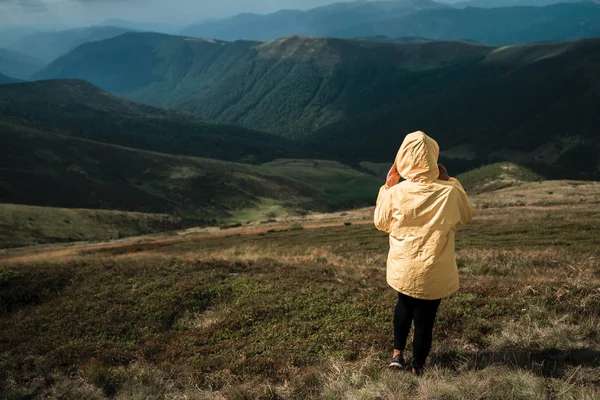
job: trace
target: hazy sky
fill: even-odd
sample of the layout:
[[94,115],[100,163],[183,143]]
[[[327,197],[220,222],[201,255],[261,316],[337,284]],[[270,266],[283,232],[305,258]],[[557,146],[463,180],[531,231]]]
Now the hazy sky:
[[0,0],[0,25],[45,24],[51,24],[62,23],[70,25],[81,25],[99,22],[107,18],[116,17],[137,21],[170,22],[185,23],[210,18],[222,17],[244,12],[266,13],[282,9],[304,9],[341,1],[331,0]]

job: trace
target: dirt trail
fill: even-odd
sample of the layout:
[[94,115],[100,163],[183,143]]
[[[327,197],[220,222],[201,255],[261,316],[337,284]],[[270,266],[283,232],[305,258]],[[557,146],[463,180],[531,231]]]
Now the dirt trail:
[[[221,229],[217,227],[199,228],[193,228],[177,232],[153,234],[110,241],[92,243],[88,242],[33,246],[22,248],[0,250],[0,267],[6,263],[40,262],[53,260],[67,261],[83,255],[89,255],[106,256],[136,246],[142,248],[148,246],[155,248],[213,237],[222,237],[234,235],[252,235],[265,233],[271,230],[284,230],[296,225],[300,225],[305,229],[315,229],[340,226],[347,222],[356,225],[368,225],[373,223],[371,218],[372,208],[357,210],[348,213],[338,213],[313,215],[311,219],[293,219],[267,224],[254,224],[228,229]],[[506,214],[517,211],[521,212],[562,211],[566,205],[550,205],[546,206],[526,205],[524,206],[492,207],[484,209],[476,209],[475,221],[480,220],[501,220],[506,218]],[[582,203],[569,205],[570,210],[585,211],[595,208],[596,204]]]

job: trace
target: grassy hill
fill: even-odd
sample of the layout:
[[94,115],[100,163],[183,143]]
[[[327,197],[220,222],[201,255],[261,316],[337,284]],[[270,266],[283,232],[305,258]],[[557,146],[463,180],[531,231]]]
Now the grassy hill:
[[294,224],[240,228],[232,231],[203,231],[198,234],[136,238],[101,244],[59,245],[0,251],[0,342],[2,346],[0,390],[6,398],[117,399],[157,399],[172,398],[207,399],[399,399],[501,400],[594,399],[598,395],[600,244],[599,184],[588,182],[552,182],[528,184],[483,195],[485,199],[541,199],[528,205],[517,205],[512,201],[481,204],[474,221],[457,232],[457,255],[462,289],[440,303],[429,366],[421,377],[386,369],[392,353],[392,314],[397,295],[385,284],[385,262],[389,245],[387,235],[376,231],[372,224],[372,208],[313,227],[300,217]]
[[355,202],[372,203],[381,181],[374,177],[334,162],[314,162],[256,165],[241,164],[217,160],[164,154],[106,144],[26,127],[0,121],[0,171],[2,178],[0,186],[0,203],[22,204],[42,206],[115,210],[170,214],[192,219],[196,224],[214,224],[218,221],[235,219],[235,212],[253,210],[257,219],[270,219],[266,211],[261,215],[261,210],[267,205],[277,204],[288,213],[335,209],[352,206]]
[[76,137],[154,151],[247,162],[262,162],[285,156],[293,156],[295,151],[288,141],[257,131],[208,121],[180,112],[141,105],[111,95],[84,81],[68,80],[32,82],[0,87],[0,120],[21,125]]
[[470,158],[451,157],[444,160],[453,171],[459,172],[498,161],[510,161],[533,167],[547,177],[600,178],[598,142],[600,121],[594,105],[598,102],[600,38],[564,43],[542,43],[504,47],[495,47],[466,42],[386,43],[361,40],[324,39],[293,37],[264,42],[223,42],[153,34],[131,34],[84,45],[47,67],[39,77],[71,77],[88,79],[107,90],[142,102],[179,108],[208,118],[301,140],[302,152],[320,150],[320,158],[332,158],[355,164],[365,161],[386,162],[392,160],[404,134],[419,129],[424,130],[437,139],[444,150],[469,147]]
[[471,194],[478,194],[486,192],[490,192],[504,188],[522,184],[523,183],[538,181],[542,180],[541,176],[528,169],[513,163],[506,163],[498,163],[481,167],[458,175],[457,177],[467,192]]
[[19,247],[47,243],[89,241],[108,240],[185,228],[194,222],[191,220],[186,220],[171,215],[84,209],[74,209],[30,206],[9,204],[0,204],[0,247]]
[[128,29],[105,26],[95,26],[91,27],[78,28],[54,32],[36,32],[19,39],[11,44],[7,47],[11,50],[26,54],[41,60],[45,63],[48,63],[67,53],[82,44],[89,42],[97,41],[117,36],[129,31]]
[[32,75],[40,70],[45,65],[42,61],[34,57],[14,51],[8,50],[0,47],[0,73],[1,73],[21,79],[29,79]]

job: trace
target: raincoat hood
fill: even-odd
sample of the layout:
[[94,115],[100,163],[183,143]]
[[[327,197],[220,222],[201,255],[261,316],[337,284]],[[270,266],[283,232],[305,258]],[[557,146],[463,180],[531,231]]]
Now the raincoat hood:
[[417,182],[433,182],[437,180],[439,176],[438,162],[439,154],[439,146],[437,142],[422,131],[417,131],[406,136],[396,157],[396,163],[397,169],[401,177],[407,180]]

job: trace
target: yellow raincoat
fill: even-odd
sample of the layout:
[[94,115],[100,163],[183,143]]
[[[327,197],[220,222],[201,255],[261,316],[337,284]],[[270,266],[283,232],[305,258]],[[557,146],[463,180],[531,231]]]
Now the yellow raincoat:
[[390,248],[387,261],[387,282],[395,290],[411,297],[428,300],[436,300],[451,295],[459,289],[458,271],[455,256],[455,232],[459,226],[467,223],[472,219],[474,212],[468,201],[467,195],[459,182],[453,178],[449,181],[438,180],[439,172],[438,165],[439,147],[437,142],[422,132],[418,131],[407,135],[396,157],[396,164],[399,174],[406,180],[390,188],[383,186],[380,190],[374,215],[374,222],[377,229],[390,233],[389,238]]

